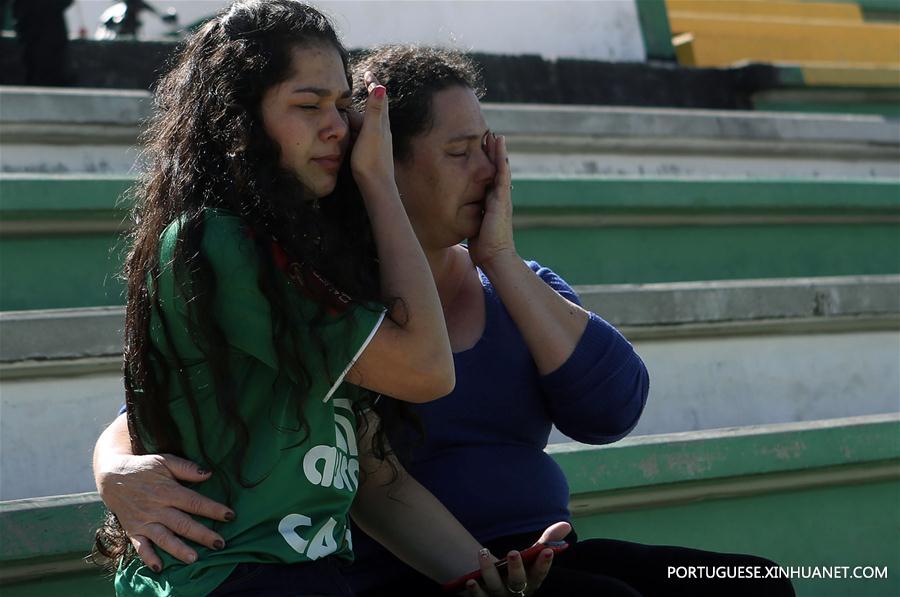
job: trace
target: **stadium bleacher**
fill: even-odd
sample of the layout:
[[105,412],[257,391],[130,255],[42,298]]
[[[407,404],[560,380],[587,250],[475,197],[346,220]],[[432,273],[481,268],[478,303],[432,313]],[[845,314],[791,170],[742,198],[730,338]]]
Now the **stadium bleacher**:
[[[897,524],[900,495],[900,198],[900,32],[891,3],[666,0],[653,3],[675,42],[668,47],[684,68],[764,61],[778,84],[751,93],[757,111],[618,106],[486,103],[485,116],[495,131],[508,135],[514,171],[515,234],[520,253],[552,268],[576,285],[586,305],[621,327],[650,367],[652,391],[644,417],[631,437],[603,448],[575,444],[556,433],[548,450],[564,469],[572,487],[571,507],[581,535],[759,553],[793,566],[883,565],[900,570]],[[103,511],[90,479],[89,451],[101,428],[113,418],[121,401],[122,286],[118,278],[141,127],[148,113],[148,92],[134,89],[52,89],[0,86],[0,409],[0,591],[6,597],[111,594],[110,581],[83,560]],[[794,580],[798,595],[845,595],[847,585],[813,579]],[[854,594],[900,594],[897,574],[885,580],[854,581]]]

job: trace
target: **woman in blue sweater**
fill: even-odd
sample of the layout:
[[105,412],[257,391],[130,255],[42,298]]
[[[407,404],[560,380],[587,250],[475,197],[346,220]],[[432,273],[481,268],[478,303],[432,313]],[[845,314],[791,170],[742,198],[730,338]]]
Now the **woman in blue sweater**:
[[[504,139],[491,135],[479,105],[480,86],[471,64],[458,54],[441,50],[392,46],[370,53],[355,69],[358,78],[369,69],[392,91],[391,119],[396,179],[405,208],[431,268],[445,316],[456,372],[457,388],[443,399],[414,407],[425,436],[391,416],[392,402],[384,399],[381,405],[393,448],[413,477],[435,494],[472,534],[497,554],[531,543],[549,522],[568,518],[569,487],[561,470],[543,450],[553,424],[574,440],[595,444],[614,442],[627,434],[638,421],[648,394],[648,372],[631,346],[609,323],[580,307],[577,296],[565,282],[548,269],[520,258],[513,242],[510,174]],[[665,564],[767,564],[767,560],[677,548],[653,547],[600,539],[579,540],[572,534],[570,549],[558,556],[538,595],[576,596],[738,592],[738,587],[666,585]],[[96,471],[102,497],[127,527],[165,519],[173,508],[216,519],[224,516],[224,506],[196,499],[174,480],[202,480],[191,463],[169,456],[160,464],[106,484],[103,470]],[[357,560],[348,576],[360,595],[426,595],[439,592],[438,586],[401,563],[361,533],[354,535]],[[193,551],[166,529],[154,542],[181,557],[192,557]],[[792,594],[789,586],[780,592],[756,583],[753,593]],[[101,438],[97,451],[122,451]]]

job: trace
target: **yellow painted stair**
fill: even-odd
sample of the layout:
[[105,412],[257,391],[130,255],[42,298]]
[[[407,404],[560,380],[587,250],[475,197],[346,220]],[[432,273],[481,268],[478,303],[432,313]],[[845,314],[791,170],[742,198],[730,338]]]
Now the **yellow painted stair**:
[[863,22],[863,12],[856,3],[774,1],[770,0],[666,0],[667,11],[670,15],[674,12],[714,15],[758,16],[776,18],[794,18],[849,21]]
[[726,66],[748,61],[834,67],[857,67],[892,70],[900,67],[900,25],[889,23],[868,23],[863,21],[858,5],[851,4],[805,3],[754,0],[705,2],[697,0],[667,0],[669,22],[679,63],[689,66],[711,67]]

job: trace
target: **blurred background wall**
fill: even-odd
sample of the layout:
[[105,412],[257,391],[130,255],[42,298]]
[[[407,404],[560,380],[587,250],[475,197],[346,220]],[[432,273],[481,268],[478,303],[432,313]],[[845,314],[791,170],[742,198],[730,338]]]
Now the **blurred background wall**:
[[[568,57],[622,61],[642,61],[645,57],[636,7],[633,1],[596,2],[539,0],[526,2],[489,0],[466,2],[439,0],[431,2],[327,0],[315,4],[332,17],[347,48],[363,48],[390,42],[450,45],[469,51],[510,54],[536,54],[549,58]],[[65,13],[70,34],[92,36],[101,15],[112,3],[102,0],[75,0]],[[219,0],[153,0],[149,3],[161,11],[174,7],[182,25],[188,25],[210,15],[229,3]],[[170,28],[157,18],[146,16],[141,34],[147,39],[164,37]]]

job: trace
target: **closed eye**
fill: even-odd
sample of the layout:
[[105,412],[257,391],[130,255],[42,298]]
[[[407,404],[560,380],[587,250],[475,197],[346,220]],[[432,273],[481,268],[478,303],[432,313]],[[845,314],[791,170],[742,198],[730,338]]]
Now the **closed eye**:
[[463,151],[465,152],[458,153],[454,153],[448,152],[447,156],[448,155],[452,157],[464,157],[468,155],[468,151]]

